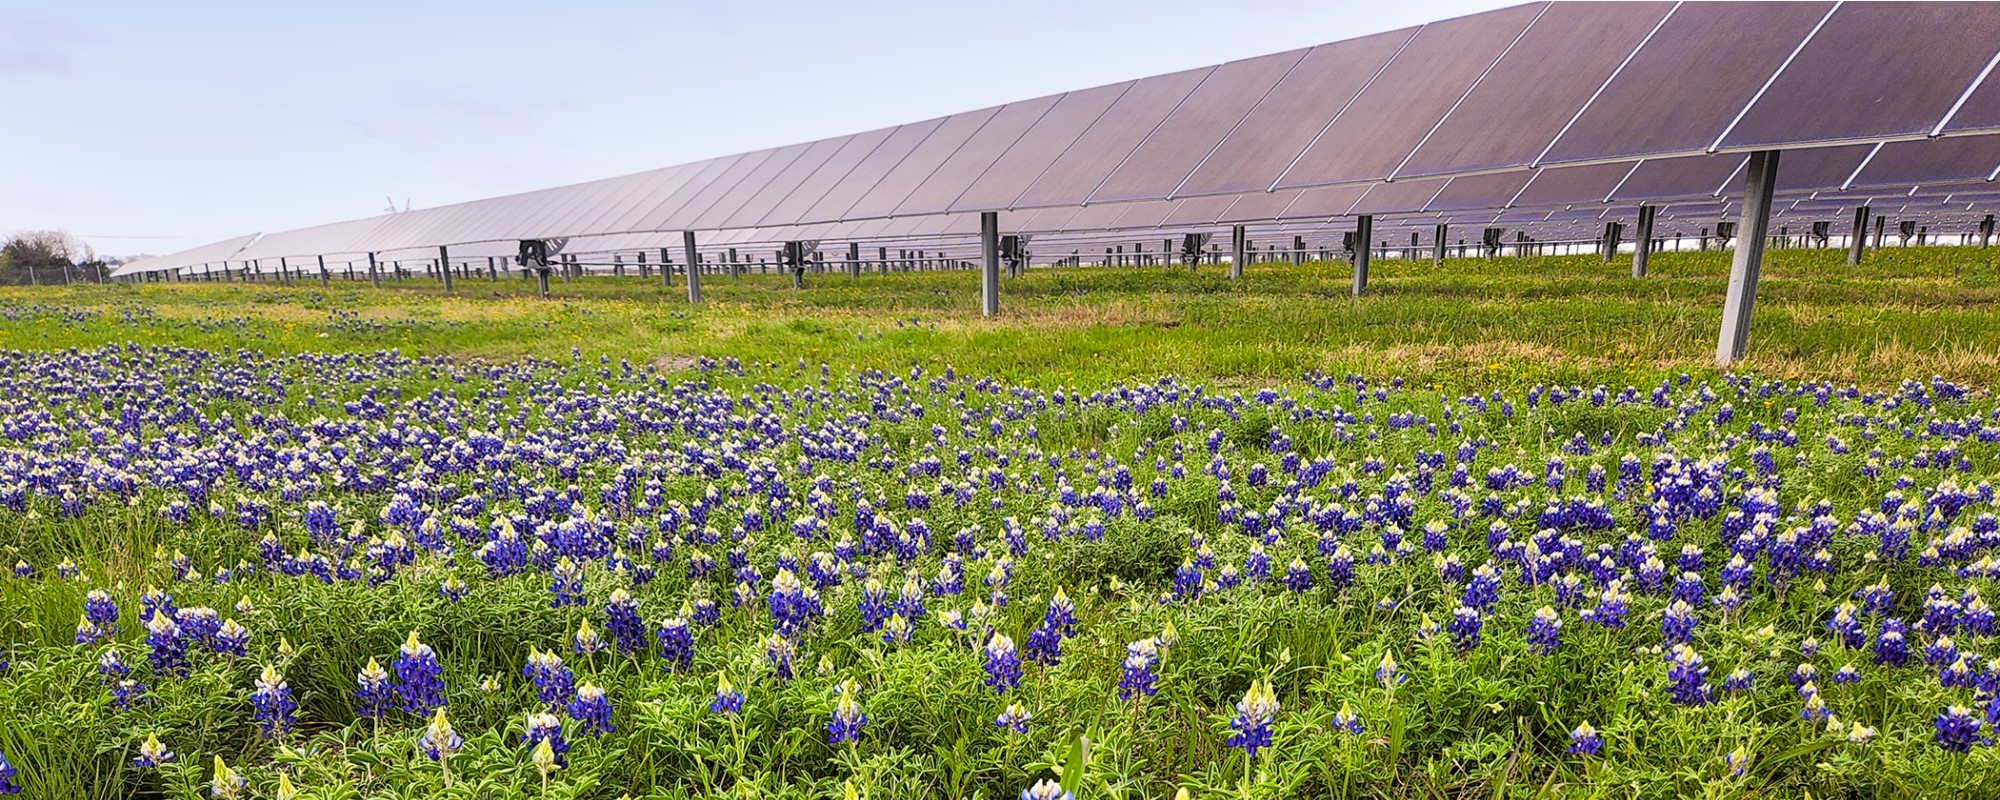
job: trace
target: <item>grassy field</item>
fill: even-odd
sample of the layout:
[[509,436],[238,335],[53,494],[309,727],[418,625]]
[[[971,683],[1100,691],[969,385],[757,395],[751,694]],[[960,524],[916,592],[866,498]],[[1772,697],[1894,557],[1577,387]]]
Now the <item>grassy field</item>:
[[[641,364],[703,357],[824,364],[841,369],[948,366],[1036,386],[1085,385],[1173,374],[1234,386],[1297,379],[1308,371],[1384,373],[1463,386],[1525,385],[1538,381],[1628,382],[1664,373],[1705,370],[1712,362],[1727,269],[1724,253],[1663,253],[1646,279],[1631,279],[1626,257],[1608,266],[1595,256],[1449,261],[1442,267],[1392,260],[1377,263],[1368,298],[1350,299],[1345,265],[1254,266],[1239,283],[1212,265],[1195,274],[1155,269],[1038,270],[1004,286],[1004,319],[988,322],[978,316],[976,272],[815,277],[808,291],[793,292],[782,277],[707,278],[705,306],[690,311],[679,286],[669,289],[635,278],[558,282],[551,300],[537,298],[526,280],[464,280],[457,297],[445,298],[433,280],[410,280],[390,288],[205,284],[90,287],[70,292],[8,290],[0,299],[96,310],[146,309],[170,325],[153,331],[109,324],[63,330],[61,342],[0,326],[0,346],[80,346],[159,336],[190,345],[279,351],[405,348],[407,352],[465,357],[567,356],[571,348]],[[1976,248],[1907,248],[1873,252],[1864,268],[1850,268],[1835,250],[1773,250],[1764,270],[1747,369],[1767,376],[1843,380],[1878,386],[1931,375],[1990,384],[2000,377],[2000,277]]]
[[1004,286],[1002,319],[980,319],[974,272],[816,277],[800,292],[777,277],[708,278],[703,307],[636,277],[563,283],[545,300],[519,279],[384,287],[191,284],[0,290],[0,564],[0,709],[0,785],[33,797],[346,798],[1013,797],[1047,779],[1082,798],[1988,796],[2000,782],[2000,624],[1983,596],[2000,576],[2000,278],[1978,250],[1913,247],[1876,253],[1859,269],[1829,251],[1776,251],[1766,269],[1748,361],[1730,375],[1712,369],[1725,255],[1663,253],[1643,281],[1591,257],[1382,263],[1358,301],[1341,265],[1259,266],[1235,283],[1216,270],[1040,270]]

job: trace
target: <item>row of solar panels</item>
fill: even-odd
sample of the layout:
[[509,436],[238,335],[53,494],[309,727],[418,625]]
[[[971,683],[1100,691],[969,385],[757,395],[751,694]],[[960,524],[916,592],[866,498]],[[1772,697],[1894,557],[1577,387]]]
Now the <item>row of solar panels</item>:
[[1012,210],[1009,230],[1055,230],[1268,221],[1359,214],[1558,208],[1577,204],[1658,201],[1725,194],[1741,179],[1743,152],[1768,148],[1794,150],[1778,171],[1781,192],[1880,190],[1992,181],[2000,163],[2000,8],[1995,3],[1561,3],[1525,5],[1309,48],[1033,99],[868,132],[739,154],[624,177],[266,235],[237,253],[247,259],[362,253],[522,239],[696,230],[707,240],[898,239],[959,233],[979,211]]

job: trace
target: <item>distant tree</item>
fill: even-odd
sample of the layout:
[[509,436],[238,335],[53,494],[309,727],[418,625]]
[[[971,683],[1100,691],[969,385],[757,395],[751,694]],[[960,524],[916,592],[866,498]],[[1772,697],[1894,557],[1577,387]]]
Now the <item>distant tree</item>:
[[17,231],[0,244],[0,257],[4,257],[6,266],[0,273],[0,283],[16,284],[37,283],[62,283],[74,279],[95,280],[102,271],[96,268],[80,271],[73,269],[77,264],[97,262],[97,256],[88,244],[62,230]]

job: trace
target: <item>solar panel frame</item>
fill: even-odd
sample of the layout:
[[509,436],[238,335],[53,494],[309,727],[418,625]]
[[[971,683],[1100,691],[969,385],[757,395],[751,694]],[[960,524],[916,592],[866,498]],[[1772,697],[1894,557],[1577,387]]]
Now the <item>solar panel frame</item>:
[[946,210],[954,212],[963,212],[1008,209],[1068,148],[1100,119],[1137,81],[1127,81],[1067,93],[992,164],[966,187]]
[[880,216],[895,216],[897,207],[1001,110],[1001,105],[948,116],[920,145],[913,150],[842,214],[842,219],[847,220]]
[[[1743,150],[1816,141],[1840,141],[1929,134],[1980,76],[2000,44],[2000,4],[1981,2],[1880,3],[1852,2],[1840,5],[1769,86],[1716,143],[1721,150]],[[1906,33],[1901,37],[1883,37],[1880,32],[1893,28]],[[1905,47],[1911,39],[1924,43],[1922,47]]]
[[1635,157],[1693,153],[1707,149],[1821,19],[1835,7],[1829,2],[1735,2],[1729,3],[1685,3],[1673,14],[1536,161],[1541,165],[1628,159]]
[[891,216],[945,212],[951,209],[970,183],[985,173],[1060,102],[1062,95],[1049,95],[1002,106],[904,198],[891,212]]
[[1409,154],[1415,142],[1432,129],[1498,60],[1548,5],[1540,2],[1425,25],[1382,71],[1273,183],[1276,188],[1294,188],[1380,180],[1388,177]]
[[635,230],[658,231],[677,230],[668,226],[668,222],[676,217],[681,209],[702,193],[747,154],[735,154],[710,159],[685,182],[643,214],[632,226]]
[[1086,203],[1119,202],[1168,198],[1298,63],[1311,49],[1307,48],[1230,62],[1218,66],[1088,195]]
[[1141,79],[1119,97],[1107,111],[1049,164],[1037,179],[1006,207],[1016,209],[1084,203],[1108,175],[1217,68],[1209,66]]
[[[1173,196],[1192,196],[1269,190],[1273,176],[1281,174],[1312,140],[1417,33],[1421,25],[1317,46],[1311,49],[1178,186]],[[1298,121],[1317,121],[1318,125],[1298,125]]]
[[900,126],[841,179],[797,221],[802,222],[841,221],[848,210],[866,195],[910,153],[920,146],[949,117],[937,117]]
[[770,184],[773,179],[810,150],[815,142],[788,145],[774,149],[768,157],[754,169],[741,176],[734,186],[715,198],[703,212],[690,219],[687,227],[697,230],[716,230],[726,227],[724,222]]
[[[1492,170],[1533,165],[1544,150],[1638,50],[1643,42],[1680,7],[1674,2],[1554,2],[1405,159],[1393,174],[1398,179]],[[1545,108],[1547,113],[1517,113],[1530,106]]]
[[716,227],[722,228],[755,227],[779,204],[800,188],[801,183],[820,168],[853,139],[853,135],[818,140],[811,143],[792,162],[770,178],[761,189],[752,195]]

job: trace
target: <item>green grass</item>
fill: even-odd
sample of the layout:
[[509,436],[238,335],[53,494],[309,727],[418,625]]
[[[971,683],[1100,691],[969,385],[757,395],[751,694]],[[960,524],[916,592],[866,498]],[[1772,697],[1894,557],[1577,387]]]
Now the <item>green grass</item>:
[[[795,293],[781,276],[706,277],[704,306],[687,307],[682,290],[633,277],[557,282],[553,298],[541,300],[527,281],[467,279],[450,299],[434,281],[413,279],[378,290],[354,285],[181,284],[0,291],[0,301],[105,309],[141,305],[172,321],[243,320],[248,325],[210,333],[184,326],[149,332],[109,325],[51,333],[0,328],[0,347],[90,346],[150,333],[195,346],[287,351],[404,348],[409,352],[466,357],[567,356],[571,348],[639,363],[679,364],[698,356],[825,364],[837,369],[944,366],[1037,386],[1088,385],[1171,373],[1234,385],[1293,380],[1309,371],[1397,372],[1414,380],[1462,385],[1523,385],[1541,380],[1625,382],[1663,373],[1711,368],[1727,271],[1727,253],[1658,253],[1648,278],[1631,279],[1626,256],[1610,265],[1593,256],[1424,262],[1378,261],[1367,297],[1352,300],[1344,264],[1252,266],[1242,281],[1228,281],[1224,268],[1039,270],[1004,284],[1002,319],[978,318],[976,272],[811,276],[807,290]],[[1769,376],[1827,378],[1877,386],[1931,375],[1990,384],[2000,377],[2000,276],[1977,248],[1930,248],[1877,250],[1857,269],[1834,250],[1771,250],[1760,289],[1746,369]],[[329,323],[335,309],[394,326],[373,332]]]
[[[219,356],[168,379],[167,394],[247,435],[297,430],[363,395],[389,396],[412,427],[508,435],[579,431],[591,414],[554,401],[556,388],[601,399],[675,388],[734,403],[727,414],[772,417],[797,432],[868,416],[865,463],[816,465],[835,487],[837,539],[859,491],[901,523],[920,515],[941,541],[969,525],[997,552],[1004,518],[1018,518],[1032,541],[993,625],[1023,644],[1056,589],[1074,597],[1082,635],[1005,699],[981,684],[981,657],[935,623],[942,608],[968,612],[993,559],[968,562],[964,597],[935,599],[914,645],[891,646],[861,629],[854,580],[831,592],[792,682],[763,665],[767,619],[728,608],[729,580],[690,580],[672,567],[634,594],[654,627],[691,596],[722,602],[722,623],[700,637],[695,670],[669,676],[658,657],[574,656],[565,641],[629,577],[595,562],[586,570],[590,609],[551,609],[544,574],[489,579],[470,551],[424,556],[382,587],[258,576],[227,586],[178,580],[166,562],[179,550],[204,574],[256,556],[263,530],[304,545],[295,505],[229,477],[214,488],[225,513],[170,524],[156,510],[176,495],[150,487],[124,503],[105,494],[74,520],[40,497],[25,515],[0,511],[0,562],[23,558],[42,572],[31,581],[0,576],[0,643],[15,665],[0,682],[0,749],[20,768],[31,797],[206,797],[211,760],[222,755],[268,798],[282,774],[311,798],[535,798],[545,793],[517,740],[534,699],[519,670],[530,648],[555,648],[617,703],[618,735],[574,741],[573,766],[551,778],[546,797],[859,797],[1013,797],[1036,779],[1064,774],[1079,798],[1270,797],[1984,796],[2000,777],[1993,748],[1954,758],[1932,744],[1929,725],[1945,703],[1969,701],[1919,665],[1824,689],[1839,718],[1881,729],[1866,746],[1802,723],[1786,675],[1803,658],[1831,672],[1868,657],[1830,644],[1813,660],[1798,655],[1839,602],[1878,580],[1892,581],[1901,614],[1914,620],[1929,584],[1994,593],[1994,580],[1866,558],[1872,543],[1844,535],[1831,548],[1842,570],[1777,592],[1760,582],[1741,614],[1704,613],[1696,641],[1717,682],[1739,664],[1756,672],[1759,691],[1693,710],[1665,702],[1658,596],[1635,596],[1629,629],[1608,632],[1566,611],[1565,650],[1536,657],[1520,642],[1524,621],[1554,590],[1517,587],[1511,565],[1483,646],[1469,654],[1413,637],[1425,615],[1446,622],[1458,600],[1424,554],[1363,568],[1349,591],[1255,588],[1187,603],[1158,603],[1198,531],[1222,564],[1243,564],[1252,540],[1223,524],[1205,434],[1217,430],[1244,510],[1266,511],[1281,491],[1244,484],[1249,464],[1275,465],[1267,434],[1282,428],[1301,456],[1339,462],[1317,499],[1352,479],[1364,498],[1425,454],[1486,438],[1471,475],[1508,463],[1536,475],[1575,433],[1615,442],[1570,458],[1570,495],[1593,463],[1613,471],[1640,434],[1665,431],[1665,450],[1751,469],[1750,425],[1798,432],[1797,449],[1772,445],[1785,469],[1784,509],[1824,497],[1842,523],[1875,508],[1898,475],[1915,473],[1911,499],[1951,480],[1968,487],[2000,474],[2000,443],[1961,440],[1970,473],[1889,468],[1864,478],[1871,446],[1893,459],[1937,451],[1919,407],[1732,394],[1711,365],[1727,256],[1666,253],[1642,281],[1593,257],[1378,263],[1368,297],[1350,298],[1342,265],[1256,266],[1232,282],[1218,268],[1037,270],[1004,286],[1002,318],[979,318],[974,272],[812,277],[802,292],[775,276],[706,279],[704,306],[636,277],[561,283],[543,300],[524,281],[463,280],[455,297],[420,279],[384,288],[202,284],[0,289],[0,346],[43,368],[72,357],[103,367],[105,377],[48,387],[33,368],[7,378],[45,391],[10,396],[0,467],[85,449],[101,462],[125,457],[114,424],[137,375],[187,358],[124,345],[187,347]],[[1833,251],[1775,251],[1765,272],[1747,370],[1765,378],[1828,380],[1883,391],[1937,374],[1976,388],[1936,417],[1993,420],[2000,369],[2000,278],[1975,249],[1913,248],[1879,252],[1852,269]],[[1130,466],[1141,489],[1155,476],[1154,456],[1184,445],[1188,469],[1147,522],[1115,517],[1102,540],[1042,541],[1048,494],[1006,493],[1004,507],[905,509],[903,465],[989,447],[1010,454],[1013,487],[1031,470],[1091,490],[1085,455],[1049,469],[1019,451],[1102,453]],[[152,584],[245,621],[255,634],[247,660],[202,659],[188,680],[152,680],[153,703],[121,714],[95,672],[97,650],[70,643],[85,592],[107,587],[126,613],[119,649],[144,674],[137,596]],[[453,787],[413,746],[422,721],[354,722],[353,676],[370,657],[387,664],[412,629],[440,651],[465,752],[452,761]],[[972,379],[1074,396],[1170,376],[1223,396],[1274,386],[1309,409],[1354,408],[1368,423],[1294,419],[1279,408],[1031,409],[990,435],[982,426],[1011,396],[977,391]],[[1695,411],[1679,429],[1677,408],[1525,405],[1530,385],[1650,389],[1683,371],[1695,380],[1672,397]],[[1244,757],[1224,745],[1233,703],[1258,679],[1271,679],[1282,701],[1276,744],[1246,777]],[[279,743],[261,740],[250,720],[250,684],[263,663],[280,664],[300,702],[301,729]],[[1132,705],[1113,694],[1126,645],[1171,626],[1180,634],[1159,665],[1159,695]],[[638,464],[658,466],[719,442],[621,421],[611,434]],[[579,464],[523,463],[515,474],[540,486],[577,487],[592,507],[626,455]],[[825,745],[832,686],[856,677],[871,724],[857,747]],[[290,390],[269,404],[178,390],[235,369]],[[785,517],[745,544],[768,587],[774,557],[831,547],[793,544]],[[327,489],[322,496],[379,539],[386,493]],[[356,373],[315,354],[384,352],[452,360]],[[675,502],[745,488],[741,471],[712,480],[680,475],[660,487]],[[809,490],[795,437],[744,458],[768,458],[800,497]],[[1325,576],[1313,533],[1298,522],[1271,554],[1277,573],[1297,554]],[[716,673],[725,671],[752,699],[741,720],[707,712]],[[183,758],[159,773],[129,768],[137,743],[155,732]],[[1606,757],[1589,761],[1562,752],[1579,721],[1605,731]],[[1357,403],[1352,387],[1311,388],[1313,374],[1361,373],[1386,399]],[[260,532],[244,531],[227,510],[243,495],[280,509]],[[1618,529],[1578,533],[1591,545],[1619,542],[1646,523],[1633,504],[1617,505]],[[1713,592],[1720,522],[1688,521],[1677,540],[1706,547]],[[1030,735],[1005,737],[991,719],[1016,699],[1036,715]],[[1443,399],[1497,390],[1522,407],[1512,418]],[[1451,534],[1467,569],[1486,559],[1479,520]],[[1462,435],[1382,425],[1391,413],[1417,413],[1443,428],[1448,404]],[[1390,691],[1373,679],[1381,654],[1392,651],[1410,680]],[[924,403],[925,418],[873,419],[873,401]],[[1508,490],[1531,509],[1513,528],[1525,538],[1547,490]],[[1730,779],[1720,757],[1739,745],[1755,757],[1746,777]],[[472,584],[470,600],[446,603],[436,589],[447,574]],[[1346,703],[1367,723],[1362,737],[1329,727]],[[894,597],[904,566],[885,560],[868,565]],[[1360,561],[1380,533],[1373,527],[1347,537]],[[740,359],[745,370],[695,369],[696,359]],[[1445,503],[1426,496],[1417,520],[1445,518]],[[1966,635],[1959,646],[1991,655],[1999,642]],[[941,562],[927,553],[908,567],[927,579]],[[728,537],[702,549],[721,562]],[[82,579],[51,576],[67,560]],[[463,490],[475,475],[437,478]],[[1725,396],[1698,402],[1702,382]]]

